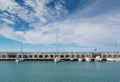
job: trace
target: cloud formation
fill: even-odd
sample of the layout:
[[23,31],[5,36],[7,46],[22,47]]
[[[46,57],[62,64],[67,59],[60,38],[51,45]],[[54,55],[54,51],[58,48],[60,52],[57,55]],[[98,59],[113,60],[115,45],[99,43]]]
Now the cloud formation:
[[[112,11],[114,11],[115,12],[111,12],[112,10],[102,8],[107,7],[109,8],[112,4],[114,7],[114,5],[118,3],[110,4],[107,2],[103,0],[99,0],[101,1],[95,0],[96,1],[91,3],[91,1],[87,3],[83,6],[83,9],[80,8],[75,12],[71,14],[67,13],[70,11],[62,4],[66,4],[64,0],[55,2],[54,1],[54,6],[50,6],[53,2],[52,0],[24,0],[22,7],[20,4],[13,0],[4,0],[0,1],[0,2],[0,10],[3,11],[8,11],[1,14],[0,15],[1,19],[0,19],[3,23],[1,25],[0,31],[0,35],[7,38],[25,43],[36,44],[55,44],[56,42],[56,31],[58,31],[59,41],[59,43],[71,44],[72,43],[82,46],[91,47],[112,47],[112,49],[115,45],[115,39],[120,45],[120,38],[119,40],[120,32],[120,17],[119,12],[117,9]],[[19,30],[16,30],[12,27],[18,19],[20,19],[28,23],[29,23],[29,27],[34,27],[31,29],[23,31]]]

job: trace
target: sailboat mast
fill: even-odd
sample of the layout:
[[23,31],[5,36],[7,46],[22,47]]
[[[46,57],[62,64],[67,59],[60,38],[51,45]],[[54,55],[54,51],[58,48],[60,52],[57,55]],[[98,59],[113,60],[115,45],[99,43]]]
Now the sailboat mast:
[[117,41],[115,40],[116,51],[118,54],[118,48]]
[[23,50],[23,46],[21,41],[21,45],[20,49],[21,47],[21,53]]
[[58,55],[58,30],[55,31],[57,31],[56,38],[56,49]]
[[20,58],[23,58],[23,43],[21,41],[21,51],[22,57]]

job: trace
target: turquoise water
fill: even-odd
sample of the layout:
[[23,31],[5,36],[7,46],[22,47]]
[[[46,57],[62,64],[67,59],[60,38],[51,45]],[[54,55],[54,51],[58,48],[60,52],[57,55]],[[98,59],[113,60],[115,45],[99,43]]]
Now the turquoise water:
[[0,61],[0,82],[120,82],[120,62],[62,62],[55,64],[54,62],[46,61],[27,61],[16,63],[13,61]]

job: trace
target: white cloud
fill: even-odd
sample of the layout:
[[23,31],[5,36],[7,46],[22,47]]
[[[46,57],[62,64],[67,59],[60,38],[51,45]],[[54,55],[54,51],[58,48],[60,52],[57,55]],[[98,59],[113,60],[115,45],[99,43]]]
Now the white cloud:
[[0,10],[4,12],[5,11],[9,12],[11,15],[15,15],[15,14],[20,18],[25,21],[29,23],[34,23],[34,22],[36,23],[37,22],[41,24],[43,24],[49,21],[53,21],[54,20],[61,15],[67,14],[67,11],[62,4],[60,4],[59,0],[57,3],[53,3],[55,4],[55,7],[49,7],[45,6],[50,3],[49,2],[53,1],[51,0],[24,0],[24,5],[26,6],[22,6],[18,4],[15,0],[1,0],[0,3]]
[[118,17],[109,17],[108,19],[114,22],[120,23],[120,16],[116,16]]
[[[80,11],[79,11],[73,15],[72,14],[70,18],[60,21],[61,20],[57,20],[56,21],[57,17],[61,17],[62,15],[60,14],[66,14],[67,12],[67,11],[64,7],[64,6],[59,3],[56,3],[54,7],[54,8],[55,9],[44,6],[50,1],[48,0],[25,0],[25,4],[31,7],[34,11],[34,12],[31,11],[25,8],[20,6],[16,3],[14,2],[18,7],[15,8],[14,13],[18,13],[16,14],[22,19],[27,22],[29,22],[31,27],[35,27],[32,29],[30,29],[24,32],[20,31],[16,31],[12,28],[8,26],[4,26],[4,24],[2,28],[0,28],[0,35],[7,38],[15,40],[25,42],[23,43],[40,44],[51,44],[56,43],[56,29],[58,29],[59,33],[59,42],[61,43],[65,43],[67,44],[72,43],[83,46],[94,47],[114,47],[114,41],[117,40],[119,44],[120,40],[118,37],[120,36],[120,31],[118,15],[117,13],[113,15],[117,15],[116,16],[110,15],[112,14],[103,15],[96,17],[92,17],[84,18],[82,16],[80,20],[79,17],[80,15],[81,17],[81,13],[78,17],[78,14],[82,12]],[[88,8],[84,10],[83,9],[82,14],[85,13],[90,12],[98,3],[97,1],[96,3],[89,7],[85,7]],[[54,21],[49,23],[45,25],[42,25],[45,23],[49,21],[50,20],[56,20]],[[11,5],[15,5],[13,3],[9,4],[6,3],[5,5],[11,6]],[[74,18],[75,16],[75,15],[79,18]],[[38,19],[38,20],[36,23],[35,20]],[[14,6],[10,9],[14,8]],[[11,0],[12,2],[14,1],[12,0]],[[6,6],[4,7],[8,8]],[[102,2],[98,2],[100,3]],[[117,24],[116,22],[117,20]]]
[[[56,43],[56,28],[58,28],[59,34],[59,42],[62,43],[74,43],[78,45],[84,46],[95,47],[101,47],[105,46],[107,47],[111,45],[111,43],[113,48],[115,45],[114,41],[117,40],[119,43],[120,39],[116,37],[119,37],[120,35],[119,31],[119,27],[115,26],[114,22],[112,26],[111,26],[110,25],[112,24],[108,24],[101,22],[103,23],[97,23],[97,25],[94,21],[94,23],[88,22],[92,20],[92,19],[87,20],[87,21],[85,20],[81,22],[80,21],[82,20],[75,20],[73,21],[69,20],[61,22],[58,22],[52,23],[46,26],[44,26],[40,28],[29,30],[25,32],[25,34],[21,31],[14,31],[12,28],[8,27],[0,29],[1,31],[0,30],[1,35],[7,38],[24,42],[24,43],[39,44],[51,44]],[[110,26],[110,28],[108,28],[109,26]],[[94,18],[93,20],[95,20]],[[101,20],[100,18],[99,20]],[[114,28],[115,27],[117,28]]]
[[8,24],[12,24],[13,26],[14,22],[14,21],[4,18],[1,18],[0,21],[2,21]]

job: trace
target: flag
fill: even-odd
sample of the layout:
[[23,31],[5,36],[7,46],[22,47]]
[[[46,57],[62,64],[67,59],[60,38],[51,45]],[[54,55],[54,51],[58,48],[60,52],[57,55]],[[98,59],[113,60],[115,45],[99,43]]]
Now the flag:
[[97,47],[96,49],[93,50],[96,51],[97,51]]

